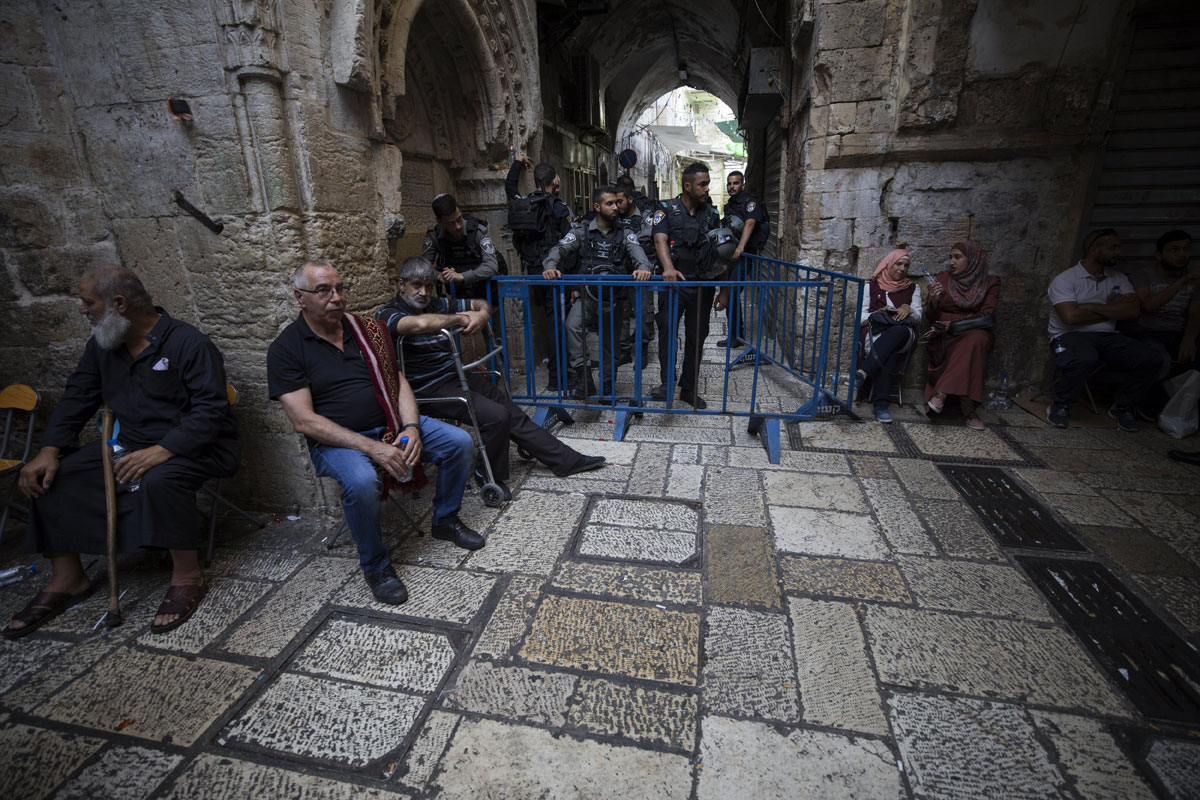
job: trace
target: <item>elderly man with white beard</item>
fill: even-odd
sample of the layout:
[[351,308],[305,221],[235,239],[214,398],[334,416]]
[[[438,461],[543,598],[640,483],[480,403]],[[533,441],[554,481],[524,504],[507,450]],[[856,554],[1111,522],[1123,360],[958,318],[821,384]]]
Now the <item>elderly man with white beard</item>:
[[174,562],[170,586],[149,630],[159,634],[180,626],[193,614],[207,589],[197,556],[204,525],[196,512],[196,491],[206,480],[235,474],[242,450],[226,394],[226,378],[221,353],[202,332],[155,306],[141,281],[128,269],[110,265],[90,271],[80,280],[80,311],[91,325],[92,334],[44,433],[42,449],[20,472],[19,488],[33,500],[25,542],[27,551],[43,553],[52,563],[52,578],[2,632],[7,639],[23,637],[88,595],[94,586],[81,564],[80,553],[99,554],[106,552],[105,500],[100,441],[79,447],[78,436],[103,404],[113,409],[120,426],[116,437],[126,453],[115,463],[118,553],[168,549]]

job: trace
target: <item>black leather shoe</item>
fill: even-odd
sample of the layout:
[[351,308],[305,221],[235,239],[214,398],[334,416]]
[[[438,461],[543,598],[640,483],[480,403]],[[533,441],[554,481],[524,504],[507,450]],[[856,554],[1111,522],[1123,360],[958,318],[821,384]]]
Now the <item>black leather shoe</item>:
[[375,599],[382,603],[393,605],[403,604],[408,598],[408,593],[406,588],[394,571],[393,567],[389,565],[382,570],[373,572],[365,572],[364,577]]
[[565,471],[556,475],[559,477],[565,477],[603,467],[606,462],[605,457],[601,456],[582,456],[577,462]]
[[[512,493],[506,483],[497,479],[494,483],[502,489],[502,499],[509,502],[512,498]],[[478,487],[483,487],[487,482],[487,476],[476,470],[473,474],[474,480]]]
[[658,400],[665,400],[667,397],[667,390],[665,385],[658,385],[651,390],[650,394],[651,398]]
[[721,339],[716,342],[716,346],[720,348],[724,348],[728,346],[728,339]]
[[476,550],[484,547],[485,541],[483,536],[468,526],[456,516],[450,522],[432,526],[432,538],[450,541],[458,547],[469,550]]
[[691,405],[696,409],[703,409],[707,407],[706,402],[700,397],[695,395],[694,391],[683,390],[681,389],[679,393],[680,400]]

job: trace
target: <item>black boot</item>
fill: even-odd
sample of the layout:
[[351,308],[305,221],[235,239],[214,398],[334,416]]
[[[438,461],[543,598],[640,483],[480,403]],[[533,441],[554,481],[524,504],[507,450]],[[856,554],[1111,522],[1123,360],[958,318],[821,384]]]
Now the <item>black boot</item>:
[[596,387],[590,369],[585,366],[576,369],[576,376],[572,392],[572,397],[580,400],[584,400],[596,394]]

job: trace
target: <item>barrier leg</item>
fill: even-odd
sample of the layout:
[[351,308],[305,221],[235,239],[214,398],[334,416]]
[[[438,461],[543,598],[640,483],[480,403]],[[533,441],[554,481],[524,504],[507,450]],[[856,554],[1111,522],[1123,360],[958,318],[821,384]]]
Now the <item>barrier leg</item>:
[[631,425],[633,412],[623,410],[619,410],[614,412],[614,420],[613,441],[623,441],[625,435]]
[[776,418],[765,418],[751,415],[747,428],[748,432],[753,435],[757,434],[761,439],[768,452],[769,464],[779,464],[781,459],[781,447],[780,420]]

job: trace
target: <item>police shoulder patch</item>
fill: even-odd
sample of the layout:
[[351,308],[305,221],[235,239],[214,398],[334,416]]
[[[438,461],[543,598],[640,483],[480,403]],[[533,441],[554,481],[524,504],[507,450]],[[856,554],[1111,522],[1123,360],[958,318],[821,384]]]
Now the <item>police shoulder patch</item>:
[[638,237],[634,232],[629,232],[626,237],[628,241],[636,244],[638,241]]
[[569,232],[560,240],[560,244],[568,244],[575,241],[576,239],[574,232]]
[[494,246],[492,242],[489,237],[484,237],[481,241],[481,248],[485,253],[490,254],[495,252]]
[[757,206],[756,202],[752,201],[747,204],[746,208],[747,212],[753,212]]
[[653,220],[653,224],[657,225],[662,222],[665,217],[665,211],[659,210],[654,213]]

